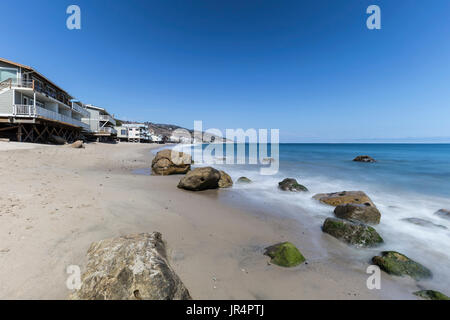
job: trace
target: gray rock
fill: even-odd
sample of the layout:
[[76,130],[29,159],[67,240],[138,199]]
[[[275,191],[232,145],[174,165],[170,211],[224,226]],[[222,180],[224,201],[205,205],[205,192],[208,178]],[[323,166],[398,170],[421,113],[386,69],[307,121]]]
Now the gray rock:
[[435,215],[439,216],[439,217],[450,220],[450,210],[442,209],[441,209],[436,212],[435,211]]
[[82,276],[82,282],[81,289],[72,294],[70,298],[76,300],[186,300],[191,299],[190,294],[177,275],[170,266],[167,260],[165,247],[160,232],[124,236],[100,241],[92,244],[89,249],[87,256],[88,260],[86,269]]
[[417,225],[430,228],[431,227],[435,227],[443,229],[447,229],[448,228],[442,225],[435,224],[432,222],[424,219],[416,218],[406,218],[401,220]]
[[199,191],[209,189],[215,189],[219,188],[219,182],[221,175],[219,171],[211,167],[200,167],[202,168],[197,168],[187,173],[179,182],[178,187],[186,190],[195,191]]
[[371,157],[367,155],[360,155],[362,156],[357,156],[353,161],[357,162],[361,162],[372,163],[377,161]]
[[334,218],[327,218],[324,223],[322,228],[323,232],[327,233],[336,238],[346,243],[360,247],[373,247],[381,244],[383,240],[373,227],[364,224],[357,221],[353,221]]
[[361,222],[375,225],[380,223],[381,215],[379,211],[376,207],[370,206],[363,204],[343,204],[345,205],[340,205],[335,208],[334,213],[336,217],[343,219],[360,221]]
[[279,183],[279,188],[284,191],[291,191],[295,192],[302,191],[308,191],[308,189],[304,186],[298,183],[296,179],[291,178],[287,178],[280,182]]

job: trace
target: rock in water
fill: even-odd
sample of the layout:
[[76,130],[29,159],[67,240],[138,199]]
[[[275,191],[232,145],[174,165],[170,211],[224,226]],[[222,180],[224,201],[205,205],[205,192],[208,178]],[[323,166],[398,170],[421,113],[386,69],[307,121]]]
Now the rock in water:
[[367,155],[360,155],[362,156],[357,156],[353,161],[357,162],[361,162],[372,163],[377,161],[371,157]]
[[182,152],[175,151],[175,150],[166,149],[157,153],[155,157],[152,161],[152,175],[162,175],[183,174],[187,173],[191,168],[192,159],[190,155]]
[[441,209],[436,212],[435,211],[435,215],[439,216],[439,217],[450,220],[450,210],[442,209]]
[[383,242],[383,240],[374,228],[364,224],[357,221],[346,220],[334,218],[327,218],[324,223],[322,228],[323,232],[327,233],[336,238],[349,244],[361,247],[373,247]]
[[304,256],[300,252],[292,243],[288,242],[278,244],[274,245],[267,248],[264,254],[271,258],[271,263],[284,267],[294,267],[304,262],[305,260]]
[[228,188],[233,186],[233,182],[231,177],[225,172],[223,171],[219,171],[220,173],[220,178],[218,184],[219,188]]
[[167,262],[165,247],[160,232],[132,235],[111,239],[103,240],[92,244],[88,251],[88,260],[86,270],[83,274],[81,289],[71,295],[71,299],[80,300],[186,300],[191,299],[189,292]]
[[420,291],[414,292],[414,295],[418,296],[424,299],[431,300],[450,300],[450,298],[444,294],[440,292],[432,290],[422,290]]
[[342,192],[319,194],[314,195],[313,198],[325,204],[336,206],[350,203],[357,204],[366,204],[367,206],[371,206],[376,207],[372,201],[364,192],[360,191],[342,191]]
[[335,208],[334,213],[336,217],[343,219],[360,221],[361,222],[375,225],[380,223],[381,214],[377,208],[372,206],[368,206],[364,204],[346,204],[344,205],[340,205]]
[[252,183],[252,182],[249,178],[245,177],[240,177],[237,181],[237,183],[241,183],[244,184],[248,183]]
[[424,278],[430,278],[432,275],[431,271],[425,267],[402,254],[394,251],[386,251],[381,253],[381,256],[376,256],[372,258],[372,262],[377,265],[383,270],[389,274],[398,276],[402,276],[407,275],[417,280]]
[[219,182],[221,175],[219,171],[211,167],[200,167],[202,168],[197,168],[187,173],[180,181],[177,188],[180,188],[192,191],[199,191],[209,189],[215,189],[219,188]]
[[296,179],[291,178],[287,178],[280,182],[279,183],[279,188],[284,191],[295,191],[293,192],[302,191],[308,191],[308,189],[304,186],[298,183]]
[[424,227],[430,228],[431,227],[435,227],[443,229],[447,229],[448,228],[442,225],[435,224],[432,222],[424,219],[416,218],[406,218],[401,220],[417,225]]
[[69,145],[72,148],[84,148],[84,144],[82,140],[79,140]]

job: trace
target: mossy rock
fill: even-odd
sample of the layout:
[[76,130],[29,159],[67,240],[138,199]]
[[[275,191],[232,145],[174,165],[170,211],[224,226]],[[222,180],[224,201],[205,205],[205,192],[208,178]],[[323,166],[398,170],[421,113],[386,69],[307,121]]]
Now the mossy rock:
[[431,300],[450,300],[450,298],[444,294],[440,292],[432,290],[422,290],[420,291],[414,292],[414,295],[418,296],[424,299]]
[[373,247],[378,245],[383,242],[382,238],[373,227],[367,225],[357,221],[350,220],[346,220],[335,218],[327,218],[324,223],[322,228],[323,232],[327,233],[336,238],[340,240],[349,244],[361,247]]
[[298,191],[305,192],[309,190],[304,186],[298,183],[296,179],[291,178],[287,178],[280,182],[279,183],[279,188],[284,191],[287,191],[300,192]]
[[372,258],[372,262],[376,265],[378,265],[381,269],[389,274],[397,276],[403,276],[407,275],[417,280],[432,277],[431,271],[422,265],[416,262],[404,255],[400,253],[393,251],[386,251],[381,253],[381,256],[376,256]]
[[294,267],[299,265],[307,259],[303,256],[300,252],[292,243],[288,242],[278,244],[274,245],[267,248],[264,254],[271,258],[271,263],[284,267]]
[[237,181],[237,183],[248,184],[248,183],[252,183],[252,180],[246,177],[240,177]]

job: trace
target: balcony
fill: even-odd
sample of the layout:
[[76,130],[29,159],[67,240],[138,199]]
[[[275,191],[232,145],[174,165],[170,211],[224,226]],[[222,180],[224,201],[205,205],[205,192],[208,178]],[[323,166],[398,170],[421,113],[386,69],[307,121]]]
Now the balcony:
[[88,130],[90,126],[76,119],[70,117],[38,106],[34,107],[33,105],[13,105],[13,116],[23,117],[38,118],[46,119],[48,120],[61,122],[79,127]]
[[114,125],[116,125],[116,123],[115,119],[114,119],[109,115],[99,115],[99,120],[102,121],[109,122]]
[[99,128],[99,133],[102,134],[106,134],[117,135],[117,130],[113,129],[115,128],[109,127],[101,127],[103,128]]

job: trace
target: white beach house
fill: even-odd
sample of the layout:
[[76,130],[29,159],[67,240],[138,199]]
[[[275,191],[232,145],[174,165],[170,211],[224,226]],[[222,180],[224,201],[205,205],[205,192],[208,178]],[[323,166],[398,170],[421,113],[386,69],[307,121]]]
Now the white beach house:
[[45,143],[57,136],[69,141],[77,140],[82,134],[89,132],[89,126],[81,120],[89,116],[89,112],[85,109],[83,104],[79,102],[71,95],[31,67],[0,58],[0,137],[25,142],[40,142]]
[[116,139],[117,133],[116,129],[114,127],[116,124],[114,117],[103,108],[89,104],[85,106],[87,111],[90,114],[82,119],[85,124],[89,126],[90,132],[90,136],[99,141],[113,141]]
[[148,126],[146,124],[142,124],[136,123],[138,124],[122,124],[122,126],[116,126],[115,128],[117,132],[117,136],[118,140],[139,143],[147,143],[151,141],[150,134],[148,130]]

